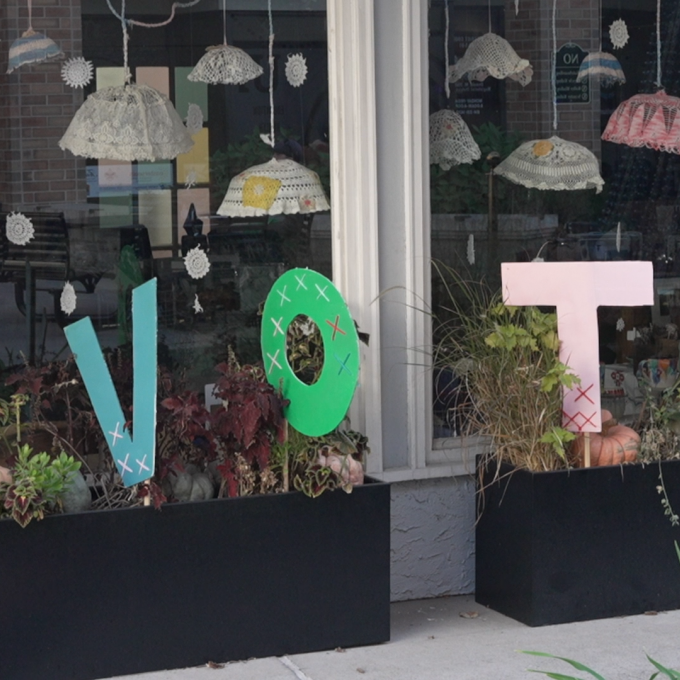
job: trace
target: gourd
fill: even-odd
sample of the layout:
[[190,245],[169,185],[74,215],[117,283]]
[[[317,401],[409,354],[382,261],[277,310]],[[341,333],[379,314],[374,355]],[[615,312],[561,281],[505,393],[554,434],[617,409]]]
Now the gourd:
[[[591,466],[617,465],[617,464],[634,462],[639,452],[641,439],[637,432],[629,427],[619,424],[609,411],[602,410],[602,433],[590,433]],[[577,460],[579,466],[583,466],[585,447],[585,437],[580,433],[572,445],[572,453]]]

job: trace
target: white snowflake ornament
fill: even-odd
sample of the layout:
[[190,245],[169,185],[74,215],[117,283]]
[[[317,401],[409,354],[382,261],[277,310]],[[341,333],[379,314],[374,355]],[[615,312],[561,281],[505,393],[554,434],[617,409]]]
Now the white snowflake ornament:
[[199,301],[198,294],[195,294],[195,297],[193,305],[194,313],[196,314],[205,312]]
[[306,80],[308,71],[306,63],[306,60],[301,53],[289,55],[285,67],[285,71],[286,77],[290,85],[294,87],[300,87]]
[[195,186],[197,182],[198,178],[197,172],[195,170],[191,170],[186,173],[185,178],[185,189],[189,189]]
[[76,309],[77,299],[75,288],[68,280],[64,285],[60,298],[60,306],[62,311],[68,315],[69,315]]
[[188,107],[186,121],[186,126],[189,133],[193,135],[199,132],[203,128],[204,118],[201,108],[196,104],[190,103]]
[[34,228],[31,219],[19,212],[11,212],[6,219],[6,235],[9,241],[16,245],[25,245],[34,238]]
[[621,49],[626,45],[629,39],[629,34],[626,23],[623,19],[616,19],[611,25],[609,29],[609,33],[612,44],[615,49]]
[[623,332],[625,329],[625,322],[623,318],[619,318],[616,324],[616,330],[619,332]]
[[198,246],[196,247],[188,251],[188,252],[184,259],[186,269],[188,273],[192,278],[197,279],[204,278],[210,269],[210,262],[205,252]]
[[88,61],[81,56],[67,60],[63,65],[61,71],[62,80],[68,85],[73,88],[83,88],[92,81],[94,71],[92,62]]

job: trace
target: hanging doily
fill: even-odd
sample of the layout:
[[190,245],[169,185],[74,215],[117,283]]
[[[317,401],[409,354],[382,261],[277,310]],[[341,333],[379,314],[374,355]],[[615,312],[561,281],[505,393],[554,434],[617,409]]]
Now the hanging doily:
[[307,70],[306,60],[303,55],[298,53],[289,55],[285,67],[285,75],[290,85],[294,87],[300,87],[306,80],[308,69]]
[[213,84],[243,84],[262,75],[263,69],[245,52],[241,49],[230,45],[209,46],[206,52],[188,76],[189,81]]
[[186,121],[186,125],[187,129],[192,136],[197,133],[203,128],[204,118],[202,110],[200,106],[196,104],[190,103],[188,106]]
[[196,314],[205,312],[199,300],[198,295],[199,294],[195,294],[195,296],[193,305],[194,313]]
[[481,152],[470,132],[468,127],[459,114],[449,108],[433,113],[429,118],[430,164],[437,164],[445,171],[458,164],[471,163],[481,157]]
[[93,64],[82,56],[70,59],[65,62],[61,70],[61,76],[63,81],[72,88],[83,88],[91,82],[93,77]]
[[34,228],[31,219],[19,212],[11,212],[6,219],[6,235],[8,240],[15,245],[25,245],[34,238]]
[[673,153],[680,154],[680,98],[669,96],[662,90],[654,94],[638,94],[620,104],[609,120],[602,136],[603,140],[635,147],[643,147]]
[[625,322],[623,318],[619,318],[617,321],[616,326],[616,330],[619,332],[623,332],[625,329]]
[[77,302],[77,295],[74,287],[70,282],[66,282],[63,287],[60,297],[60,306],[62,311],[68,315],[75,311]]
[[131,161],[153,161],[159,159],[174,159],[177,155],[187,152],[193,145],[193,140],[169,99],[157,90],[141,84],[128,85],[104,88],[90,95],[77,112],[59,143],[60,148],[71,151],[75,155],[89,158]]
[[602,85],[606,87],[616,84],[622,84],[626,82],[625,76],[620,63],[611,53],[598,52],[587,54],[580,67],[576,80],[581,82],[590,78],[600,79]]
[[33,64],[64,58],[64,53],[53,40],[41,33],[36,32],[30,27],[22,36],[16,39],[10,47],[7,74],[11,73],[18,68],[24,65]]
[[185,267],[188,273],[192,278],[197,279],[204,278],[210,269],[210,262],[205,252],[198,245],[196,247],[188,251],[188,252],[184,259]]
[[533,69],[528,60],[520,58],[507,40],[493,33],[488,33],[472,41],[464,55],[456,64],[449,66],[449,82],[455,82],[467,74],[470,80],[483,81],[490,75],[498,79],[510,78],[518,81],[523,87],[530,83],[533,75]]
[[219,215],[235,217],[283,214],[294,214],[329,210],[330,208],[318,176],[315,172],[290,159],[278,160],[274,158],[267,163],[249,168],[232,179],[224,199],[218,211]]
[[614,48],[619,49],[623,48],[628,42],[629,38],[629,34],[626,23],[623,19],[617,19],[610,25],[609,32],[610,39]]
[[604,182],[599,172],[598,162],[593,153],[581,145],[554,136],[547,140],[535,140],[522,144],[497,166],[494,172],[522,186],[544,190],[573,190],[595,188],[597,193],[601,192]]

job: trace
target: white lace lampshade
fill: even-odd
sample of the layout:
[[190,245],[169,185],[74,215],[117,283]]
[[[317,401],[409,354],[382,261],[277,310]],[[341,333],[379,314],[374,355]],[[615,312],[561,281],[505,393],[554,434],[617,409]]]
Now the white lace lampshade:
[[603,140],[635,147],[644,147],[672,153],[680,153],[680,98],[669,96],[662,90],[654,94],[638,94],[620,104],[609,120],[602,136]]
[[166,96],[153,88],[139,84],[129,84],[122,86],[108,87],[91,94],[76,113],[59,144],[62,149],[71,151],[75,155],[88,158],[133,161],[153,161],[159,159],[174,159],[177,155],[187,152],[193,145],[193,140],[173,106]]
[[212,84],[233,84],[238,85],[243,84],[260,76],[263,72],[263,68],[256,63],[248,54],[241,49],[227,44],[216,46],[210,46],[191,72],[187,77],[191,81]]
[[604,182],[600,175],[598,162],[593,153],[581,145],[554,136],[546,140],[535,140],[522,144],[497,166],[494,172],[517,184],[530,188],[545,190],[574,190],[595,188],[597,193],[601,192]]
[[470,80],[483,81],[490,75],[498,79],[510,78],[525,86],[531,82],[533,74],[533,69],[528,60],[520,58],[507,40],[493,33],[487,33],[474,40],[467,49],[464,55],[456,64],[449,66],[449,82],[455,82],[467,74]]
[[57,59],[64,58],[64,54],[57,44],[53,40],[41,33],[36,32],[30,28],[13,42],[9,50],[9,56],[7,74],[11,73],[18,68],[27,64],[35,64]]
[[458,164],[471,163],[481,157],[481,152],[468,127],[459,114],[449,109],[444,109],[431,114],[429,121],[430,163],[439,165],[445,171]]
[[249,168],[233,178],[230,183],[224,199],[217,213],[224,216],[237,217],[319,212],[330,209],[327,199],[317,173],[290,159],[278,160],[274,158],[266,163]]
[[587,55],[580,66],[576,81],[579,82],[590,79],[599,79],[604,86],[610,86],[619,83],[624,84],[626,81],[620,62],[613,55],[603,52],[595,52]]

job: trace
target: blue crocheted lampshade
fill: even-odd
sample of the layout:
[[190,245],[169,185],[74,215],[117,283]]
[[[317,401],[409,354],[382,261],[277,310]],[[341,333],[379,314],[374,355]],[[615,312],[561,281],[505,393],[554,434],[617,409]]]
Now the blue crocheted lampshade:
[[50,60],[64,58],[64,54],[57,44],[53,40],[42,34],[29,29],[13,42],[9,50],[8,74],[20,67],[27,64],[41,63]]

